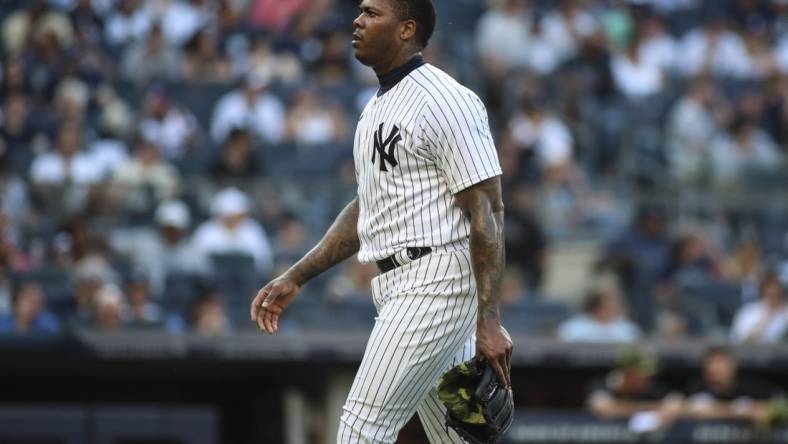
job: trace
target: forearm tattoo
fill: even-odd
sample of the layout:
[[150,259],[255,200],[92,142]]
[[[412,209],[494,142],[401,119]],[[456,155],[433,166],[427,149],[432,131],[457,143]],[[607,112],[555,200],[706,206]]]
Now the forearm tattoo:
[[358,236],[357,227],[359,212],[357,197],[347,205],[338,216],[319,243],[286,272],[300,285],[302,285],[323,272],[348,258],[360,250],[360,242]]

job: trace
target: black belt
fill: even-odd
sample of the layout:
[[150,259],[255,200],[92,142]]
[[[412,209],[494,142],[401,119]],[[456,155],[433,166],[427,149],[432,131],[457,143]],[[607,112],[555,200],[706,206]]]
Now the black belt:
[[[385,273],[404,264],[396,258],[396,254],[384,259],[382,259],[377,261],[377,266],[382,273]],[[408,247],[406,250],[408,258],[412,261],[432,253],[432,248],[428,247]]]

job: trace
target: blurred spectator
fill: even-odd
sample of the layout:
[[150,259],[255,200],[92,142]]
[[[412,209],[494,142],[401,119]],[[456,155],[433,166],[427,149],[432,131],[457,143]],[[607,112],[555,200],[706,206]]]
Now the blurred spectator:
[[667,279],[678,285],[687,286],[699,286],[721,276],[721,271],[716,259],[710,250],[708,241],[698,234],[688,234],[678,238],[672,247],[671,260],[666,270]]
[[114,251],[128,258],[134,268],[140,270],[149,278],[150,288],[156,296],[162,294],[167,276],[171,274],[190,275],[198,275],[207,272],[207,263],[198,255],[189,239],[189,230],[191,223],[190,209],[182,202],[177,200],[168,200],[159,204],[155,212],[154,219],[156,226],[152,229],[131,230],[125,229],[115,229],[111,237],[111,243]]
[[215,160],[211,170],[213,177],[221,184],[227,185],[237,181],[247,181],[259,176],[260,172],[260,162],[257,158],[255,151],[253,136],[247,130],[235,128],[230,133],[219,154],[219,158]]
[[643,61],[644,64],[655,66],[665,75],[672,74],[677,68],[677,44],[671,35],[666,31],[664,23],[658,16],[648,15],[639,22],[633,41],[638,41],[638,59]]
[[711,79],[702,77],[692,80],[684,94],[673,107],[669,114],[666,131],[667,140],[668,156],[673,174],[680,180],[696,180],[700,178],[707,166],[708,147],[719,130],[714,110],[716,105],[718,113],[720,108],[719,103],[715,103],[715,90]]
[[[594,34],[598,28],[598,24],[594,16],[585,8],[581,7],[582,2],[575,0],[560,0],[557,7],[546,14],[541,24],[543,40],[547,45],[544,49],[553,53],[555,60],[559,64],[575,56],[585,40]],[[546,70],[537,68],[537,71],[547,73],[552,72],[551,68]],[[539,66],[538,62],[532,57],[531,66]]]
[[349,32],[342,28],[338,28],[325,34],[321,42],[321,50],[319,55],[311,67],[310,71],[314,73],[316,82],[321,85],[340,85],[346,81],[350,74],[350,58],[348,57],[347,42],[352,39]]
[[748,376],[744,376],[739,373],[736,358],[730,348],[719,347],[712,347],[705,352],[702,363],[702,374],[700,379],[691,382],[688,388],[689,400],[689,407],[695,415],[713,414],[716,402],[733,402],[746,403],[747,401],[766,400],[783,396],[783,391],[773,384]]
[[91,327],[102,331],[113,331],[120,330],[124,325],[124,323],[122,315],[125,309],[123,293],[118,287],[113,284],[103,284],[97,291],[95,295],[94,312],[94,318]]
[[788,328],[788,306],[785,301],[783,284],[775,273],[767,273],[761,280],[759,292],[760,296],[759,301],[749,303],[741,307],[735,316],[731,330],[731,337],[734,342],[741,343],[775,343],[784,339]]
[[238,253],[247,254],[254,258],[255,264],[259,270],[267,273],[271,271],[273,263],[273,253],[267,235],[261,226],[248,215],[250,209],[247,196],[236,188],[228,188],[221,191],[214,196],[211,208],[213,218],[200,225],[195,232],[193,238],[195,253],[208,262],[211,255],[225,253]]
[[197,139],[198,124],[196,119],[192,113],[176,104],[161,87],[154,87],[146,94],[144,104],[144,113],[140,120],[139,131],[142,137],[149,142],[154,143],[161,149],[162,155],[166,160],[176,160],[181,159],[189,153]]
[[102,178],[101,171],[97,170],[90,155],[83,150],[82,127],[76,122],[66,122],[59,127],[56,143],[56,150],[45,152],[36,156],[31,164],[30,179],[35,186],[60,186],[68,184],[87,185],[97,184]]
[[103,172],[103,179],[109,179],[119,167],[129,160],[129,151],[125,139],[131,130],[132,122],[131,112],[125,103],[116,97],[114,92],[109,86],[100,90],[99,95],[103,105],[98,117],[96,137],[89,146],[88,151],[97,169]]
[[739,374],[736,359],[728,348],[720,347],[712,347],[704,354],[701,378],[691,383],[688,388],[689,398],[687,402],[687,414],[693,418],[700,419],[748,419],[757,424],[764,424],[769,414],[769,407],[767,401],[783,398],[784,394],[780,388],[768,382]]
[[206,25],[212,14],[210,10],[213,2],[209,2],[205,0],[162,0],[149,2],[145,6],[146,13],[151,17],[151,21],[161,23],[162,30],[168,44],[176,47],[180,47],[193,37],[199,29]]
[[286,31],[294,18],[308,8],[313,1],[309,0],[294,0],[283,2],[276,0],[252,0],[250,10],[250,19],[252,26],[261,27],[277,32],[281,32]]
[[154,208],[156,203],[169,198],[174,197],[180,186],[180,179],[177,171],[170,165],[162,161],[160,157],[159,149],[154,143],[139,139],[134,149],[134,156],[125,163],[119,166],[112,177],[111,188],[112,201],[116,208],[128,211],[145,211]]
[[113,8],[107,18],[104,30],[106,42],[110,45],[117,47],[124,46],[134,41],[142,40],[149,30],[152,24],[149,16],[142,5],[144,0],[119,0]]
[[234,70],[238,75],[245,74],[256,77],[267,78],[288,85],[300,85],[304,75],[302,63],[298,56],[289,51],[279,52],[274,52],[270,40],[263,38],[256,38],[252,40],[247,54],[234,61],[235,65]]
[[182,63],[184,80],[197,84],[204,83],[228,83],[232,78],[232,72],[230,62],[220,51],[220,44],[218,32],[205,28],[195,34],[185,45],[185,53]]
[[64,317],[71,326],[86,327],[94,325],[99,292],[107,285],[114,281],[115,275],[106,260],[98,256],[93,255],[80,261],[73,271],[73,299],[62,310]]
[[[31,124],[31,104],[28,98],[20,93],[14,93],[7,96],[0,109],[0,168],[3,172],[28,171],[32,158],[32,152],[30,148],[34,135],[34,130]],[[0,92],[0,97],[4,96]]]
[[61,326],[57,317],[52,313],[46,310],[44,295],[39,285],[32,283],[23,283],[14,295],[12,313],[0,314],[0,334],[6,333],[25,334],[52,334],[60,332]]
[[511,67],[526,67],[529,61],[530,30],[528,24],[532,22],[529,18],[529,0],[499,0],[491,2],[491,8],[482,15],[477,23],[476,38],[476,49],[482,61],[481,66],[491,75],[496,78],[502,77]]
[[723,17],[716,16],[706,19],[700,28],[689,31],[683,38],[681,42],[680,70],[687,76],[697,76],[703,74],[712,74],[716,76],[744,77],[750,74],[750,67],[751,61],[748,55],[746,46],[740,36],[729,29]]
[[42,39],[49,35],[54,36],[61,47],[69,47],[74,38],[74,31],[66,15],[50,7],[45,0],[33,0],[28,3],[27,8],[18,10],[5,18],[1,26],[4,48],[11,54],[19,54],[33,41]]
[[509,122],[509,129],[515,142],[519,145],[521,149],[527,151],[543,177],[543,182],[549,185],[556,185],[565,184],[570,178],[573,165],[573,138],[569,130],[558,116],[546,110],[543,100],[524,98],[521,103],[520,112],[514,115]]
[[738,116],[731,124],[728,132],[717,137],[709,147],[711,164],[715,181],[719,184],[726,185],[732,185],[746,178],[746,174],[760,174],[778,171],[782,166],[782,157],[771,137],[752,120],[744,116]]
[[590,290],[584,303],[584,313],[563,322],[558,329],[558,336],[562,341],[573,342],[629,343],[634,343],[640,339],[640,330],[634,323],[626,318],[623,311],[621,298],[615,287],[608,285],[599,287]]
[[180,62],[178,54],[174,49],[168,46],[160,26],[154,25],[145,38],[145,39],[130,45],[124,54],[121,63],[121,71],[126,78],[141,83],[156,79],[167,80],[174,80],[179,77],[180,67]]
[[630,100],[639,100],[658,94],[663,90],[665,82],[665,74],[661,63],[646,58],[644,47],[645,46],[646,30],[638,28],[629,42],[625,51],[614,56],[611,61],[611,69],[617,89]]
[[[592,382],[587,404],[593,414],[605,418],[628,417],[644,413],[652,417],[648,421],[650,431],[658,427],[667,425],[677,416],[681,408],[681,399],[676,395],[672,395],[669,389],[655,378],[656,364],[654,358],[637,349],[623,349],[618,356],[616,368],[603,377]],[[636,430],[640,432],[647,430]]]
[[163,313],[161,307],[150,299],[150,285],[147,277],[141,274],[134,274],[128,281],[126,287],[126,303],[123,307],[124,309],[121,316],[125,324],[139,328],[150,328],[159,327],[163,321]]
[[277,272],[281,271],[283,272],[303,256],[312,247],[307,229],[303,223],[294,214],[285,214],[283,219],[278,225],[277,235],[275,240],[274,249],[276,253],[276,264]]
[[321,96],[314,90],[304,89],[297,95],[294,103],[287,116],[287,122],[286,137],[301,145],[322,145],[339,141],[345,136],[346,130],[344,110],[335,104],[326,103],[327,99]]
[[227,136],[233,128],[243,128],[253,132],[264,141],[276,143],[282,140],[285,130],[285,108],[281,100],[274,94],[266,90],[271,78],[267,76],[255,73],[247,76],[242,88],[232,91],[221,98],[214,108],[211,126],[211,135],[216,144],[225,141]]
[[228,334],[231,330],[231,325],[224,306],[222,295],[215,290],[197,299],[192,310],[192,330],[196,333],[209,336],[216,336]]

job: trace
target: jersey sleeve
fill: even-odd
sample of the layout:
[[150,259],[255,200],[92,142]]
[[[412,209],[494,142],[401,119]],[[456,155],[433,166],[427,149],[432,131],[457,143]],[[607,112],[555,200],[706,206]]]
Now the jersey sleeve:
[[423,133],[435,162],[446,178],[451,193],[455,194],[477,183],[502,174],[501,168],[489,125],[486,109],[481,100],[470,91],[452,90],[447,89],[443,94],[436,94],[433,101],[425,106],[422,125]]

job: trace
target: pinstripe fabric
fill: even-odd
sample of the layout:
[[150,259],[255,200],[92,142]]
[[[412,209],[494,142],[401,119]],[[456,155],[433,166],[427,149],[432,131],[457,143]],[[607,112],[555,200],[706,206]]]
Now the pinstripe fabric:
[[474,355],[477,304],[475,280],[472,273],[469,250],[465,249],[431,254],[375,277],[372,282],[372,292],[378,315],[360,366],[344,407],[337,439],[337,443],[394,443],[399,431],[417,410],[432,443],[462,443],[452,431],[450,436],[443,425],[445,411],[437,399],[435,384],[438,377],[453,365]]
[[[490,129],[485,107],[476,95],[436,67],[426,64],[413,71],[383,95],[373,97],[361,113],[354,140],[354,154],[360,211],[358,229],[361,246],[358,257],[361,262],[380,260],[408,247],[434,247],[467,239],[470,231],[469,223],[454,202],[454,194],[476,183],[502,174]],[[386,146],[386,140],[397,141]],[[382,153],[392,156],[388,160]]]

